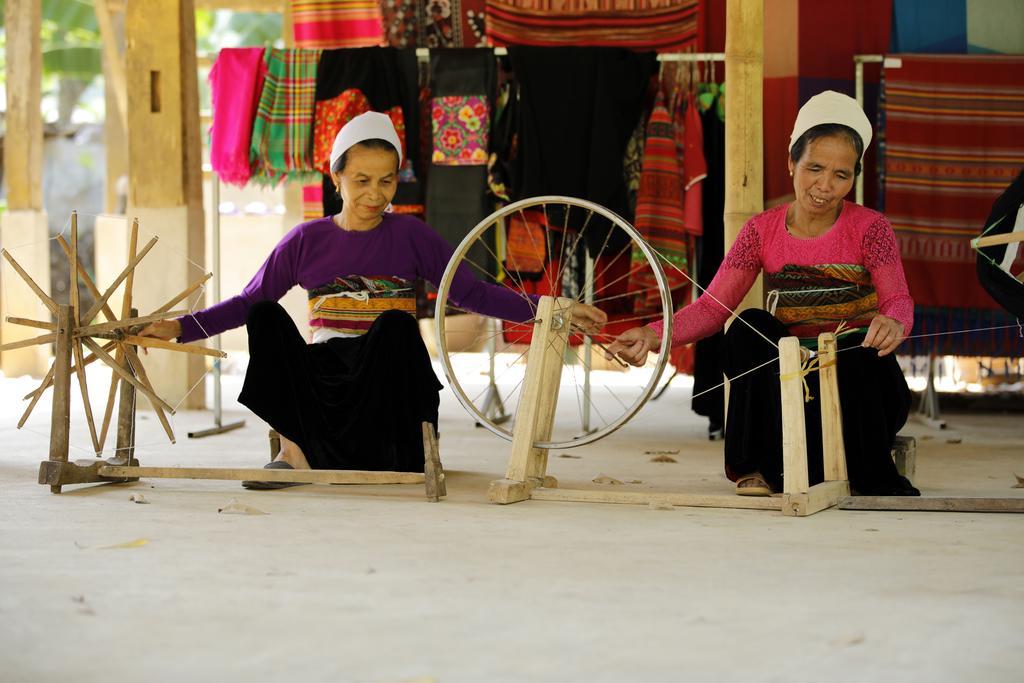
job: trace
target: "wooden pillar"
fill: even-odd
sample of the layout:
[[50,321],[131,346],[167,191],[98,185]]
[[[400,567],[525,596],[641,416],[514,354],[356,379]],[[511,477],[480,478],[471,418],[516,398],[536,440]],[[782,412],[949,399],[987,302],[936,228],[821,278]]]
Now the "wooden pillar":
[[114,12],[111,3],[106,0],[95,0],[94,7],[101,30],[101,37],[104,45],[103,60],[105,107],[104,138],[106,165],[104,210],[108,213],[123,213],[124,208],[119,201],[118,184],[121,178],[128,175],[127,124],[127,97],[125,77],[124,36],[124,11]]
[[[5,5],[7,110],[4,158],[4,177],[7,188],[7,209],[0,224],[0,241],[34,279],[44,287],[50,281],[48,227],[42,194],[43,123],[40,109],[41,93],[41,9],[38,0],[7,0]],[[0,301],[0,322],[0,343],[12,342],[32,336],[32,329],[6,324],[6,315],[46,320],[51,314],[6,266],[0,269],[0,287],[7,293]],[[0,353],[0,368],[8,377],[29,374],[39,377],[46,372],[50,349],[42,345]]]
[[[729,251],[746,220],[763,210],[763,100],[764,0],[726,0],[725,76],[728,92],[725,110],[725,202],[724,207],[725,251]],[[762,307],[762,288],[760,277],[745,298],[738,310],[753,307]]]
[[[164,0],[158,3],[127,2],[125,19],[129,178],[128,214],[139,218],[142,234],[159,235],[160,243],[141,264],[135,275],[134,302],[143,313],[150,312],[202,274],[204,261],[204,226],[194,10],[193,0]],[[149,374],[158,394],[175,405],[204,374],[203,357],[190,354],[153,354],[148,357]],[[201,384],[183,406],[198,409],[205,403]]]

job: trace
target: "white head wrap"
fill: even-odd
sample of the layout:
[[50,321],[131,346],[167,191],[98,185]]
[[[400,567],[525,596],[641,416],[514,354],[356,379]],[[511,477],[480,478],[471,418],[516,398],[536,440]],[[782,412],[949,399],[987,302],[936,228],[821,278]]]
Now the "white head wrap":
[[800,109],[794,124],[789,147],[790,151],[799,138],[807,131],[815,126],[825,124],[841,124],[853,129],[861,138],[865,152],[872,140],[872,128],[869,120],[856,100],[844,94],[828,90],[811,97]]
[[402,145],[396,130],[390,118],[385,114],[377,112],[365,112],[349,121],[339,132],[334,141],[330,157],[330,166],[333,171],[336,161],[351,147],[361,142],[372,139],[382,139],[392,144],[398,154],[399,168],[402,163]]

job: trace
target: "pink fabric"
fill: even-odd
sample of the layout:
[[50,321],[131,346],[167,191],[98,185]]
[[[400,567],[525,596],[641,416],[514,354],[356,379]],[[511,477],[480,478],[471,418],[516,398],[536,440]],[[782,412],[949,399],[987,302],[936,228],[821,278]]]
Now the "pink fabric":
[[226,48],[221,50],[209,74],[213,112],[213,122],[210,133],[210,159],[212,168],[223,182],[244,187],[250,177],[250,146],[253,124],[266,73],[263,47],[248,48]]
[[[788,205],[781,205],[751,218],[744,226],[708,288],[695,302],[679,310],[673,318],[672,346],[691,343],[712,335],[721,329],[763,268],[767,273],[777,273],[786,265],[856,264],[864,266],[869,272],[878,297],[879,312],[902,323],[906,334],[911,333],[914,305],[909,293],[894,233],[888,220],[882,214],[850,202],[845,202],[840,217],[829,231],[816,239],[802,240],[791,236],[784,225]],[[649,325],[660,337],[663,327],[659,321]]]

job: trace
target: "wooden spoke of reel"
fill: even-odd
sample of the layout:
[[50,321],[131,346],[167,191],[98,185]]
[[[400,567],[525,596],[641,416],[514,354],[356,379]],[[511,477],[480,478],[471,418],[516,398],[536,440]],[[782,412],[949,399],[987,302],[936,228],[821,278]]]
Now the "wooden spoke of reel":
[[[39,287],[8,251],[2,250],[0,254],[57,319],[57,324],[8,316],[7,322],[33,328],[47,330],[47,334],[0,346],[0,352],[40,344],[56,344],[55,359],[39,387],[24,398],[30,402],[17,426],[22,427],[45,391],[54,386],[50,456],[40,469],[40,483],[49,483],[55,492],[59,492],[61,483],[70,483],[74,473],[60,474],[65,469],[78,467],[68,463],[70,388],[72,374],[77,378],[93,448],[98,458],[104,450],[118,385],[122,384],[121,407],[118,422],[118,451],[127,450],[128,456],[119,455],[110,463],[118,465],[130,465],[133,436],[122,432],[134,429],[134,391],[142,392],[150,401],[166,434],[173,444],[175,438],[166,413],[174,414],[174,409],[157,395],[136,350],[137,346],[225,358],[225,353],[192,344],[182,344],[138,336],[137,332],[148,323],[187,314],[187,310],[171,309],[201,288],[212,274],[208,273],[150,314],[139,316],[132,308],[135,269],[158,241],[155,236],[137,253],[138,220],[132,222],[128,263],[111,285],[101,292],[81,264],[78,254],[77,212],[71,214],[69,242],[59,235],[57,239],[68,260],[70,276],[69,305],[58,304]],[[96,424],[86,378],[86,367],[98,359],[111,368],[113,374],[100,430]],[[117,315],[107,302],[121,284],[125,285],[121,314]],[[81,283],[96,301],[88,311],[81,313]],[[93,318],[102,312],[105,322],[94,323]]]

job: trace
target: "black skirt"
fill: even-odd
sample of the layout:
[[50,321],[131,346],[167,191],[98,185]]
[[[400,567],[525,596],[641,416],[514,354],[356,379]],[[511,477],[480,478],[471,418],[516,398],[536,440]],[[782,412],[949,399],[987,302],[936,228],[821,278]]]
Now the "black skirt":
[[[895,436],[908,417],[912,395],[894,355],[879,357],[876,349],[860,348],[864,335],[854,334],[840,339],[837,371],[848,474],[851,488],[863,495],[910,494],[917,493],[897,471],[891,455]],[[758,471],[775,491],[781,491],[783,482],[781,396],[777,363],[731,381],[725,440],[725,467],[727,476],[733,481]],[[749,323],[774,343],[789,335],[785,325],[764,310],[750,309],[741,314],[725,335],[724,369],[728,377],[734,377],[778,356],[778,350],[744,323]],[[805,403],[809,481],[812,485],[823,481],[823,470],[818,373],[811,373],[806,377],[814,400]]]
[[440,388],[415,319],[402,311],[389,311],[379,316],[365,335],[352,338],[334,338],[322,343],[307,344],[288,313],[276,302],[264,301],[251,307],[247,322],[250,359],[239,401],[288,439],[299,445],[313,469],[342,469],[423,472],[422,421],[437,425]]

